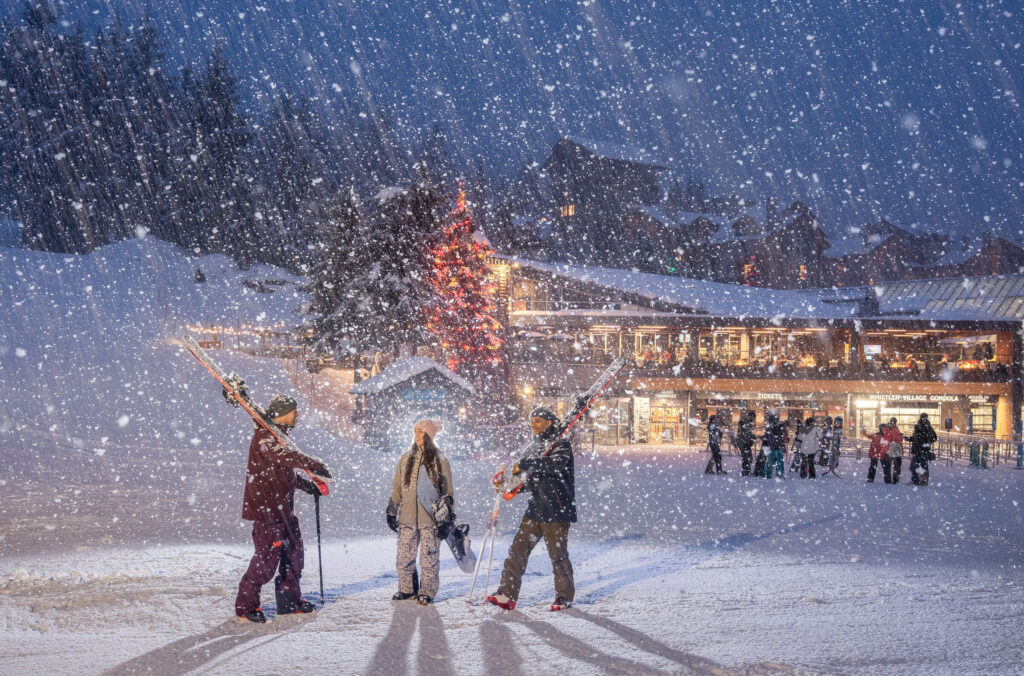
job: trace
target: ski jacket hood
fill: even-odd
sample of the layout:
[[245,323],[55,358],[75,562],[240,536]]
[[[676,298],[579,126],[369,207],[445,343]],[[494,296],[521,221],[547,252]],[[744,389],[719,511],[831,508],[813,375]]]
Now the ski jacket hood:
[[[243,502],[242,519],[267,523],[283,523],[294,518],[294,489],[298,485],[306,491],[311,485],[309,481],[296,475],[295,469],[304,469],[321,475],[327,471],[322,461],[286,447],[267,430],[258,426],[250,443]],[[279,434],[284,434],[283,428],[276,426]]]

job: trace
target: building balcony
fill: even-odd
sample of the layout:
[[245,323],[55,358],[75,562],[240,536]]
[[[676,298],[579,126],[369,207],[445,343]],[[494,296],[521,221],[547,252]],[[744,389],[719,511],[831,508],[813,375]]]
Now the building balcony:
[[[837,360],[812,360],[775,363],[730,363],[726,361],[693,361],[675,362],[633,358],[628,363],[623,375],[630,378],[667,378],[773,380],[886,381],[902,381],[948,383],[1007,383],[1012,379],[1009,365],[991,362],[966,362],[962,365],[953,364],[933,365],[925,363],[914,365],[887,363],[878,361],[850,364]],[[527,350],[513,350],[511,357],[512,364],[527,367],[534,365],[559,365],[564,369],[583,367],[597,368],[607,365],[612,359],[611,355],[598,353],[573,355]]]

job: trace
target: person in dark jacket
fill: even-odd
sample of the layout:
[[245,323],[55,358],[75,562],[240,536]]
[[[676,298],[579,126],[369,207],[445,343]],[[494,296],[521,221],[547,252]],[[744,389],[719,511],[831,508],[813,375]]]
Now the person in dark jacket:
[[[317,494],[317,489],[311,481],[296,474],[298,468],[330,479],[329,470],[323,462],[284,445],[258,423],[256,430],[249,447],[242,515],[243,519],[253,521],[252,536],[255,551],[247,570],[239,583],[235,606],[236,615],[240,621],[265,622],[266,618],[260,606],[260,590],[277,573],[275,588],[278,615],[314,612],[313,604],[301,598],[300,581],[304,560],[302,537],[294,507],[294,491],[296,487],[310,494]],[[274,396],[267,407],[267,416],[279,435],[286,435],[296,424],[298,415],[297,402],[291,397],[279,394]]]
[[772,478],[773,469],[777,478],[784,478],[784,457],[787,440],[785,425],[779,420],[777,412],[773,410],[767,413],[762,445],[770,449],[761,475],[765,478]]
[[[530,492],[530,498],[520,525],[514,537],[504,564],[501,580],[495,595],[486,597],[488,602],[507,610],[515,608],[530,553],[536,544],[544,538],[553,568],[556,598],[551,605],[551,611],[558,611],[570,606],[575,594],[573,567],[569,558],[567,545],[570,525],[577,521],[574,474],[573,451],[568,439],[555,440],[559,418],[547,407],[537,407],[531,413],[530,427],[535,439],[524,456],[512,468],[513,475],[528,474],[524,490]],[[543,456],[544,451],[554,442],[554,447],[548,455]]]
[[746,411],[740,418],[737,431],[736,443],[741,453],[741,476],[749,476],[751,472],[752,454],[752,448],[756,438],[754,432],[754,427],[756,420],[756,415],[754,411]]
[[831,416],[826,416],[823,423],[819,440],[819,449],[818,453],[817,464],[821,466],[828,466],[828,462],[833,431],[833,420]]
[[705,473],[722,475],[726,473],[722,466],[722,454],[721,450],[722,430],[718,423],[718,419],[716,415],[710,415],[707,426],[708,436],[708,446],[711,456],[706,467]]
[[911,451],[912,455],[910,468],[911,478],[911,485],[928,486],[929,474],[928,462],[934,457],[932,446],[938,439],[926,412],[921,414],[911,436],[906,438],[911,444]]

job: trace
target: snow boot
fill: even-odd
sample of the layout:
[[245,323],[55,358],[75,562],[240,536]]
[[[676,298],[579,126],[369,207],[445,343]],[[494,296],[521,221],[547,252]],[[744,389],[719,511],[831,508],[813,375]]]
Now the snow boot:
[[496,595],[491,595],[486,598],[487,602],[509,611],[514,610],[516,606],[516,601],[502,594],[498,594]]
[[554,612],[563,610],[571,607],[572,603],[573,602],[569,601],[562,597],[556,597],[556,598],[550,607],[550,610]]
[[278,615],[299,614],[308,614],[316,612],[316,606],[311,602],[300,598],[299,601],[288,608],[278,610]]
[[402,592],[400,591],[395,593],[392,597],[392,601],[401,601],[416,597],[417,596],[416,592],[408,593]]
[[433,599],[429,595],[423,594],[419,594],[416,598],[418,605],[429,605],[433,603]]
[[244,615],[236,615],[236,621],[241,622],[264,623],[268,621],[261,608],[258,608],[253,611]]

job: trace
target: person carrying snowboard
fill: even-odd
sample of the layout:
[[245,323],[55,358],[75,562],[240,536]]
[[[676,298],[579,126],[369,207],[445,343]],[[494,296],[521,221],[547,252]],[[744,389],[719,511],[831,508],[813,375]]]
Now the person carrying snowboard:
[[[399,459],[393,478],[392,490],[386,511],[387,525],[398,534],[396,560],[399,588],[391,599],[399,601],[415,597],[419,604],[426,605],[433,603],[439,587],[439,542],[441,538],[435,518],[435,507],[443,498],[449,508],[454,502],[452,476],[449,462],[434,442],[436,435],[442,431],[441,422],[429,419],[421,419],[414,424],[414,444]],[[419,564],[422,576],[417,575],[417,549],[419,553]]]
[[[243,519],[253,521],[252,536],[255,551],[247,570],[239,584],[235,605],[238,621],[267,622],[260,605],[260,589],[273,578],[276,570],[275,591],[278,615],[315,612],[315,605],[301,598],[300,580],[304,562],[303,542],[294,506],[294,491],[296,487],[312,495],[318,494],[317,488],[307,479],[297,474],[297,468],[328,478],[332,476],[322,461],[286,447],[267,430],[256,423],[256,431],[250,443],[243,503]],[[298,416],[297,401],[288,395],[277,394],[271,399],[266,410],[268,420],[283,436],[295,427]]]
[[767,414],[762,446],[767,446],[769,450],[762,474],[763,478],[772,478],[773,468],[777,478],[784,478],[785,461],[786,433],[784,424],[779,420],[777,411],[773,410]]
[[754,411],[748,411],[741,415],[737,432],[736,443],[741,453],[741,476],[749,476],[751,472],[752,454],[752,448],[756,438],[754,432],[754,427],[756,420],[756,415]]
[[819,447],[817,460],[817,464],[824,467],[828,467],[833,429],[833,420],[831,416],[826,416],[823,423],[819,439]]
[[568,553],[568,535],[571,523],[577,522],[573,452],[570,442],[564,438],[558,440],[549,454],[541,456],[556,436],[558,417],[549,409],[540,405],[531,412],[530,425],[534,438],[524,457],[514,464],[512,470],[513,475],[524,473],[529,475],[524,489],[530,493],[530,498],[520,525],[514,537],[504,564],[500,583],[495,594],[487,597],[488,602],[506,610],[513,610],[516,605],[528,559],[535,545],[543,538],[552,564],[556,596],[550,608],[554,612],[570,607],[575,593],[573,568]]
[[931,424],[927,413],[921,413],[910,438],[905,438],[911,442],[911,451],[912,455],[910,469],[912,485],[928,486],[929,470],[928,463],[936,457],[931,448],[938,438]]
[[721,449],[722,431],[718,424],[718,419],[716,415],[710,415],[707,426],[708,438],[708,445],[711,455],[706,467],[705,473],[722,475],[726,473],[722,466],[722,454]]
[[842,437],[843,433],[843,419],[840,415],[834,419],[831,433],[830,442],[828,463],[829,471],[835,473],[838,463],[841,450]]

